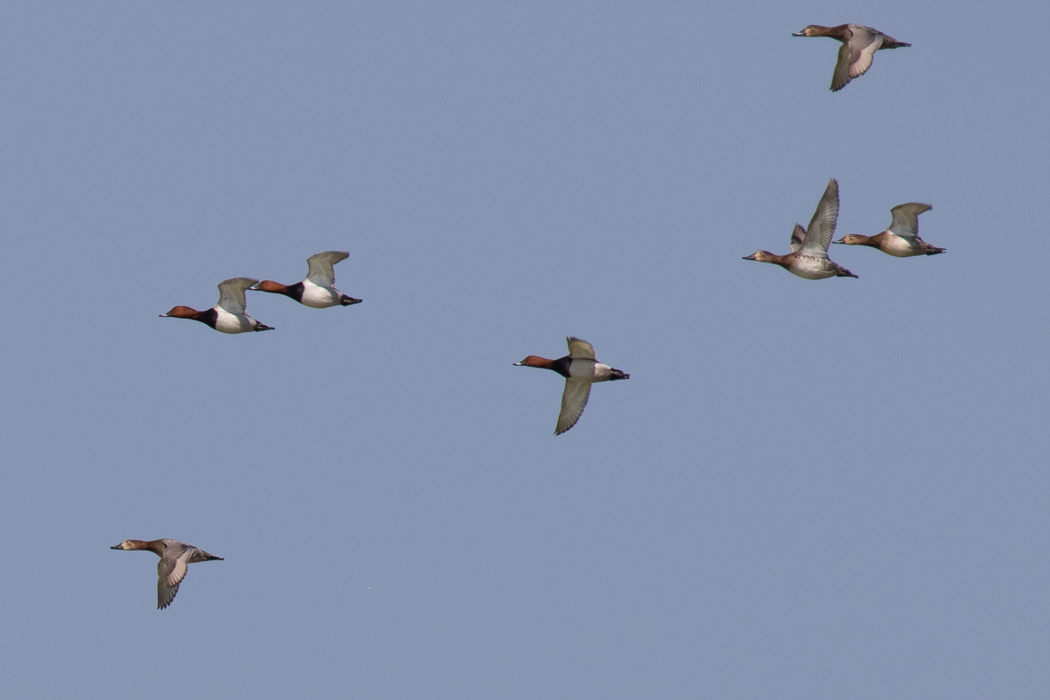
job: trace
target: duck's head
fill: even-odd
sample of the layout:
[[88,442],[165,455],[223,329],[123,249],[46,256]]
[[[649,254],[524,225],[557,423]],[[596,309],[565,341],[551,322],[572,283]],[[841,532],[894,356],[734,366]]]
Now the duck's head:
[[553,364],[552,360],[538,356],[530,355],[525,357],[522,361],[513,364],[516,366],[524,366],[542,368],[551,368]]
[[868,237],[858,234],[847,234],[837,241],[832,242],[836,244],[857,245],[862,245],[866,243]]
[[759,250],[752,254],[753,255],[746,256],[742,259],[762,262],[773,262],[779,257],[765,250]]
[[160,315],[160,317],[166,317],[187,318],[196,319],[201,313],[190,307],[180,305],[174,307],[168,312]]
[[803,28],[800,32],[791,34],[792,36],[801,37],[816,36],[823,27],[820,27],[816,25],[808,25],[807,27]]
[[283,293],[288,289],[287,285],[280,284],[272,280],[264,280],[248,288],[254,291],[261,291],[275,293]]

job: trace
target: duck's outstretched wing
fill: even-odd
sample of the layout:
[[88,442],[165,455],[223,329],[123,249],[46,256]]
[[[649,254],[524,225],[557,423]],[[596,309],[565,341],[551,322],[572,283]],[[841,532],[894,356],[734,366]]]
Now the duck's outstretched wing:
[[896,206],[891,209],[892,221],[888,230],[899,237],[912,240],[918,236],[918,216],[922,213],[931,209],[932,205],[921,203],[912,202]]
[[308,265],[308,271],[307,280],[319,286],[326,287],[333,287],[335,282],[334,265],[350,256],[348,252],[334,251],[328,251],[313,255],[307,259]]
[[220,296],[217,306],[227,312],[238,315],[244,314],[246,306],[245,290],[259,281],[255,279],[241,277],[225,280],[218,285]]
[[805,255],[822,258],[827,258],[827,250],[835,231],[839,209],[839,187],[837,181],[832,177],[818,205],[807,230],[801,253]]
[[566,381],[561,404],[561,408],[555,432],[556,436],[569,430],[577,423],[587,404],[591,387],[591,382],[583,379],[569,377]]
[[859,25],[851,25],[850,28],[853,33],[853,38],[848,42],[849,52],[849,78],[852,79],[863,75],[872,65],[874,53],[882,46],[884,35],[879,31]]
[[567,340],[569,352],[569,357],[575,359],[596,359],[594,348],[589,342],[575,337],[568,337]]
[[849,83],[851,79],[849,74],[850,66],[850,51],[848,43],[843,43],[838,52],[837,60],[833,74],[832,82],[830,87],[831,91],[839,91]]
[[194,550],[188,547],[183,547],[182,551],[175,557],[162,556],[158,566],[158,609],[163,609],[169,606],[176,596],[180,585],[186,574],[189,560]]

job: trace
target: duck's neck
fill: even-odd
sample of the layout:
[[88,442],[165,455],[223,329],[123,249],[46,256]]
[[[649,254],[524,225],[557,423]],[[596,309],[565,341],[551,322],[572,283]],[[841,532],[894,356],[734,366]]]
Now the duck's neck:
[[524,366],[548,369],[556,372],[567,378],[570,376],[569,371],[571,363],[571,358],[567,356],[554,360],[537,356],[529,355],[519,364]]

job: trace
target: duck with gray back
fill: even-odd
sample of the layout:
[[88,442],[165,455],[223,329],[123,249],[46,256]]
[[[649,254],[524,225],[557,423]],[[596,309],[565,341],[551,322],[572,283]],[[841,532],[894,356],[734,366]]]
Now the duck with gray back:
[[889,228],[875,235],[849,234],[834,243],[838,244],[867,246],[876,248],[887,254],[897,257],[927,256],[945,253],[946,249],[933,246],[921,239],[918,234],[918,215],[933,208],[929,204],[910,202],[896,206],[891,209],[892,220]]
[[246,332],[272,330],[273,328],[259,322],[247,315],[246,308],[245,290],[258,281],[251,278],[232,278],[219,283],[220,299],[215,306],[202,312],[186,306],[175,306],[168,312],[159,316],[197,320],[214,329],[227,334],[234,334]]
[[251,287],[252,291],[261,291],[285,295],[306,306],[314,308],[326,308],[334,306],[346,306],[361,303],[361,299],[350,297],[335,288],[334,265],[350,256],[348,252],[334,251],[327,251],[310,256],[307,260],[308,266],[308,276],[300,282],[290,285],[284,285],[272,280],[265,280]]
[[809,25],[799,32],[791,35],[798,37],[829,37],[842,42],[833,75],[830,91],[839,91],[853,79],[863,75],[871,66],[875,52],[882,49],[891,49],[912,46],[908,43],[900,42],[873,28],[855,24],[845,24],[832,27],[817,25]]
[[111,549],[128,551],[145,550],[152,551],[160,557],[158,565],[158,609],[164,609],[172,603],[186,574],[188,564],[222,559],[224,558],[212,555],[196,547],[174,539],[163,538],[151,541],[133,540],[125,540]]
[[628,379],[630,375],[607,365],[596,361],[596,355],[592,345],[588,342],[574,337],[567,337],[569,354],[556,360],[530,355],[514,365],[549,369],[558,373],[566,379],[555,435],[559,435],[571,429],[578,421],[587,404],[592,383]]
[[823,279],[831,277],[859,277],[831,260],[827,256],[828,246],[834,234],[839,208],[839,188],[836,179],[831,179],[810,223],[808,230],[796,223],[791,236],[790,243],[791,252],[783,256],[760,250],[742,259],[777,264],[797,276],[809,279]]

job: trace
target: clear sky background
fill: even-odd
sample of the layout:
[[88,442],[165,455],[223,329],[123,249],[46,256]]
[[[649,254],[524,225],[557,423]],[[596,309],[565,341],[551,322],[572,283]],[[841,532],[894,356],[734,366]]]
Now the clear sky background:
[[[1050,695],[1050,428],[1046,254],[1050,156],[1047,3],[659,2],[400,3],[24,2],[5,6],[1,52],[3,142],[0,527],[6,546],[0,589],[0,695],[12,698],[861,698],[1044,698]],[[784,254],[794,222],[807,224],[830,177],[842,184],[838,236],[884,230],[894,204],[929,202],[919,233],[947,255],[897,260],[872,249],[832,246],[831,256],[860,279],[801,280],[776,267],[740,260],[760,248]],[[336,284],[364,304],[314,311],[281,296],[251,293],[247,311],[276,331],[233,336],[158,315],[178,303],[207,309],[226,277],[301,280],[311,253],[347,249]],[[587,411],[571,433],[553,437],[563,380],[553,373],[511,366],[527,354],[562,357],[567,334],[592,341],[600,360],[631,373],[630,381],[595,385]],[[872,70],[837,94],[828,90],[839,43],[791,36],[807,24],[866,23],[914,46],[876,54]],[[125,538],[177,537],[226,559],[192,566],[171,609],[156,611],[156,557],[107,549]]]

